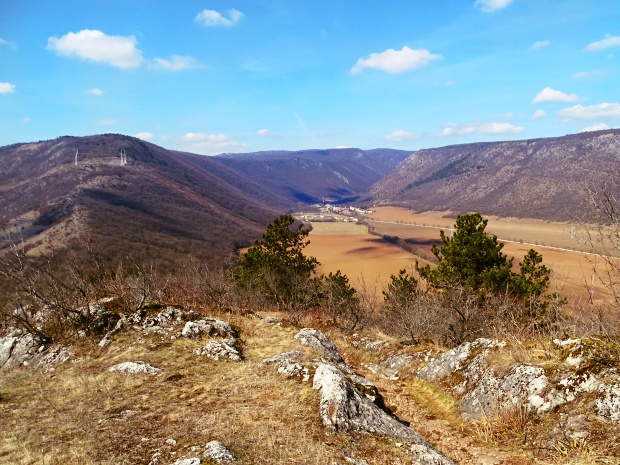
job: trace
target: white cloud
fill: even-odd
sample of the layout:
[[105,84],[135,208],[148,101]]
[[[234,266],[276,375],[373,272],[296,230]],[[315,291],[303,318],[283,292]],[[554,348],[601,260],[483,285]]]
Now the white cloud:
[[386,140],[394,142],[398,142],[417,139],[421,137],[418,133],[410,132],[403,130],[396,130],[389,134],[383,137],[385,141]]
[[180,138],[185,143],[187,150],[197,153],[208,155],[212,155],[232,151],[244,151],[248,149],[248,145],[244,143],[234,140],[223,134],[207,134],[199,132],[200,133],[187,133]]
[[498,11],[507,7],[511,4],[513,0],[475,0],[474,6],[478,8],[484,12],[493,12]]
[[551,41],[549,40],[542,40],[540,41],[536,41],[531,47],[531,49],[536,50],[549,46],[551,43]]
[[31,118],[27,117],[25,117],[21,119],[21,122],[25,124],[29,124],[32,121]]
[[572,107],[566,108],[558,112],[559,115],[572,120],[590,120],[613,119],[620,118],[620,104],[616,103],[600,103],[602,104],[590,105],[588,106],[576,105]]
[[257,131],[257,135],[261,136],[262,137],[279,137],[280,135],[280,133],[268,130],[269,129],[261,129]]
[[579,132],[584,133],[582,132],[587,132],[605,130],[610,129],[610,128],[607,124],[603,123],[598,123],[582,128]]
[[141,133],[134,134],[133,137],[138,138],[144,140],[149,140],[153,138],[155,136],[151,133],[147,132],[139,132]]
[[16,89],[16,85],[13,84],[8,82],[0,82],[0,94],[13,93],[14,93]]
[[603,74],[603,71],[599,70],[595,70],[593,71],[589,71],[577,72],[572,75],[573,80],[574,79],[583,79]]
[[166,71],[177,72],[185,70],[191,70],[205,67],[198,61],[190,56],[186,56],[172,55],[169,59],[159,58],[155,58],[153,61],[153,66]]
[[543,118],[547,115],[545,111],[540,109],[536,111],[531,117],[532,120],[537,120]]
[[59,56],[76,57],[86,60],[103,63],[122,69],[133,69],[141,66],[144,61],[141,51],[136,47],[137,43],[135,36],[109,36],[98,30],[82,30],[75,33],[71,32],[59,38],[55,37],[49,37],[46,49],[56,52]]
[[400,73],[408,70],[422,67],[427,65],[433,61],[444,58],[440,55],[431,53],[427,50],[423,49],[419,49],[413,50],[405,45],[400,51],[389,49],[380,53],[373,53],[366,58],[360,58],[354,67],[350,70],[351,74],[359,74],[365,68],[376,68],[391,73]]
[[206,9],[197,14],[193,21],[201,23],[205,26],[209,27],[222,26],[231,26],[237,23],[244,17],[243,13],[235,9],[228,10],[228,18],[215,10],[210,10]]
[[99,120],[98,123],[102,125],[113,125],[117,124],[118,121],[115,119],[110,118],[108,119]]
[[104,93],[104,91],[98,88],[90,88],[92,89],[87,89],[85,92],[88,94],[99,96],[102,96]]
[[579,100],[579,97],[575,94],[567,94],[561,91],[555,90],[550,87],[546,87],[540,92],[536,96],[533,100],[533,103],[552,102],[574,102]]
[[587,51],[598,51],[603,50],[607,48],[616,46],[620,46],[620,36],[616,36],[606,35],[606,37],[599,41],[593,42],[586,46],[585,49]]
[[473,123],[463,126],[459,126],[453,123],[448,123],[441,133],[440,136],[462,136],[476,133],[487,134],[518,134],[524,131],[523,127],[514,125],[507,123]]
[[9,49],[16,50],[17,48],[17,44],[14,42],[5,40],[5,39],[0,38],[0,47],[5,46],[9,48]]
[[479,132],[486,134],[518,134],[524,131],[524,127],[514,125],[507,123],[486,123],[479,126]]

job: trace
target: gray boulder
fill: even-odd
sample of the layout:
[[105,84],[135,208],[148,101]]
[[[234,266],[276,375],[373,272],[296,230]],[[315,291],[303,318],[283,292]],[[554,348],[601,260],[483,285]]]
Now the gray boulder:
[[211,441],[205,445],[203,456],[208,459],[219,464],[232,463],[236,461],[236,458],[232,452],[225,446],[221,442],[217,441]]
[[31,334],[24,334],[17,330],[4,337],[0,338],[0,370],[5,370],[20,365],[27,364],[30,359],[34,357],[38,350],[39,346]]
[[295,350],[284,353],[265,359],[259,363],[259,367],[264,367],[269,365],[273,365],[277,366],[277,372],[287,377],[300,377],[304,381],[308,381],[310,376],[309,369],[300,363],[302,356],[301,352]]
[[234,339],[225,339],[220,341],[216,340],[209,341],[204,347],[195,350],[194,353],[198,355],[205,356],[219,362],[220,359],[226,359],[237,362],[242,361],[242,357]]
[[191,457],[193,458],[182,458],[177,460],[170,465],[198,465],[202,464],[200,458],[196,457]]
[[335,366],[330,364],[320,363],[316,370],[313,382],[313,388],[320,391],[321,396],[320,405],[320,414],[324,425],[334,432],[358,432],[379,434],[397,439],[411,444],[410,452],[415,461],[421,464],[445,465],[454,463],[436,450],[426,439],[416,432],[385,412],[359,391],[355,383],[351,382],[348,376]]
[[327,362],[335,364],[344,364],[344,361],[335,345],[321,332],[315,329],[309,328],[304,328],[297,333],[294,337],[303,345],[311,348],[322,356]]
[[123,373],[128,375],[139,374],[157,375],[162,371],[143,361],[134,361],[132,362],[125,362],[109,367],[108,370],[110,372],[114,372]]
[[415,359],[413,356],[408,354],[399,354],[388,358],[379,364],[368,364],[367,367],[374,372],[390,379],[398,379],[398,373]]
[[213,318],[206,317],[196,321],[188,321],[184,327],[181,334],[183,337],[192,338],[200,337],[204,335],[226,338],[236,338],[236,333],[227,322]]

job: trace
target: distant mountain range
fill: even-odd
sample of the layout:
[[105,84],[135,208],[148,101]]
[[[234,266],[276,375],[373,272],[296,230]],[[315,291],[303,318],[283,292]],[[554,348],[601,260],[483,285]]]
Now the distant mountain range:
[[[324,200],[362,204],[396,205],[418,210],[449,210],[455,213],[477,211],[484,214],[559,220],[570,220],[593,213],[583,203],[585,183],[597,188],[620,169],[620,129],[543,139],[459,145],[410,152],[387,149],[364,150],[353,149],[308,150],[296,152],[273,151],[209,157],[165,149],[133,137],[111,134],[82,137],[63,137],[53,140],[0,147],[0,223],[14,240],[24,241],[28,247],[61,250],[72,247],[79,238],[89,238],[99,249],[114,257],[129,256],[151,259],[163,267],[176,266],[181,259],[193,256],[218,266],[260,236],[266,224],[276,215]],[[126,153],[126,164],[121,162],[121,153]],[[8,243],[0,237],[0,249]]]
[[[315,202],[329,196],[337,200],[357,196],[406,157],[409,152],[347,150],[263,153],[216,157],[209,157],[169,150],[129,136],[107,134],[85,137],[61,137],[55,140],[0,147],[0,222],[14,240],[24,241],[30,247],[40,246],[62,250],[75,243],[76,239],[87,237],[110,256],[131,256],[151,259],[164,267],[174,266],[182,257],[195,256],[217,266],[235,254],[237,248],[248,245],[260,235],[268,221],[283,212],[293,210],[300,201]],[[121,152],[125,153],[126,163],[121,162]]]
[[584,203],[586,186],[600,189],[611,176],[618,176],[620,172],[620,130],[606,130],[558,137],[505,142],[477,143],[421,150],[413,153],[388,175],[373,185],[362,199],[375,204],[404,206],[418,211],[433,210],[449,210],[453,212],[477,212],[493,215],[566,221],[596,217],[590,206]]

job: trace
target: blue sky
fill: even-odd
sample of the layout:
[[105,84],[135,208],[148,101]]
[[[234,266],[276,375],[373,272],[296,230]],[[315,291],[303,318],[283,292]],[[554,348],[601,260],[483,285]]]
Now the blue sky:
[[64,135],[78,136],[111,132],[137,136],[168,148],[207,154],[283,149],[350,147],[368,148],[387,147],[411,150],[471,142],[558,136],[590,129],[620,127],[620,6],[616,0],[382,0],[218,0],[214,1],[114,0],[0,0],[0,145],[50,139]]

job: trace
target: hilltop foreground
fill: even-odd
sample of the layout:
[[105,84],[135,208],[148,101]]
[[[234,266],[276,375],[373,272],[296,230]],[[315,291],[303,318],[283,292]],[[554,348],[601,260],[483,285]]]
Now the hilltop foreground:
[[[200,463],[293,464],[565,464],[620,463],[620,384],[617,346],[597,340],[545,341],[532,345],[481,339],[448,352],[434,345],[409,346],[377,333],[370,337],[327,329],[331,342],[318,330],[294,327],[283,314],[217,314],[215,319],[171,305],[152,305],[139,313],[122,318],[114,329],[100,338],[84,338],[73,346],[53,346],[41,353],[29,340],[15,335],[0,340],[0,423],[0,463],[196,465]],[[98,310],[104,316],[106,302]]]

